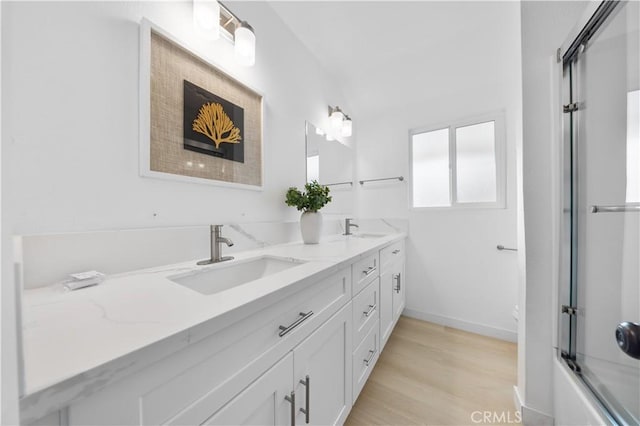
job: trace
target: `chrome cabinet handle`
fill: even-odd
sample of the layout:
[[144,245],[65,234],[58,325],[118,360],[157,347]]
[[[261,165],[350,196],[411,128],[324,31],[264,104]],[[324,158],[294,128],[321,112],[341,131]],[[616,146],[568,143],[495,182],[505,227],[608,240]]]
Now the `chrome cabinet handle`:
[[284,399],[290,403],[291,407],[290,416],[291,414],[291,426],[295,426],[295,419],[296,415],[295,404],[295,393],[293,390],[289,395],[285,395]]
[[393,275],[393,278],[396,279],[397,283],[396,287],[393,289],[397,292],[395,293],[400,293],[401,289],[401,273],[400,273]]
[[369,305],[369,310],[364,312],[363,313],[365,317],[369,317],[373,311],[377,308],[377,304],[372,304],[374,305]]
[[313,315],[313,311],[310,311],[306,313],[301,312],[299,313],[300,317],[294,322],[288,326],[284,326],[280,325],[279,328],[280,332],[278,333],[280,337],[282,337],[287,334]]
[[362,272],[365,276],[365,277],[369,275],[374,272],[377,268],[374,266],[370,266],[366,269],[368,270],[363,270]]
[[375,355],[376,351],[374,350],[369,350],[369,357],[363,360],[366,366],[370,366],[369,365],[371,361]]
[[299,382],[303,385],[305,386],[306,393],[305,397],[306,403],[306,407],[304,408],[300,408],[300,412],[304,413],[305,415],[305,421],[308,425],[310,422],[310,379],[309,375],[306,375],[305,379],[301,379]]
[[397,250],[393,250],[392,253],[392,254],[396,254],[400,253],[401,250],[399,249],[395,249]]

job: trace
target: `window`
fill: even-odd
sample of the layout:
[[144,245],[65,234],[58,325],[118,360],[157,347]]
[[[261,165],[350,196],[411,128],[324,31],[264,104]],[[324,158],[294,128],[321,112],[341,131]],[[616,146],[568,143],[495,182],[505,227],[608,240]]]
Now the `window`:
[[426,130],[415,130],[410,133],[412,164],[412,206],[416,208],[449,207],[504,207],[504,150],[501,138],[502,130],[502,118],[495,116],[480,120],[461,122],[449,126]]

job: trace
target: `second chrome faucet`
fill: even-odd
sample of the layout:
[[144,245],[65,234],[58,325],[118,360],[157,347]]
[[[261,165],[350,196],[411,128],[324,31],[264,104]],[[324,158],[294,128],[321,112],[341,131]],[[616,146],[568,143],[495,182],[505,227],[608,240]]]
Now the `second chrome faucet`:
[[358,224],[352,223],[353,218],[346,218],[345,221],[345,231],[344,235],[352,235],[351,230],[352,226],[353,227],[359,228]]
[[198,265],[205,265],[217,263],[234,259],[234,256],[221,256],[221,247],[223,242],[229,247],[233,246],[234,244],[232,240],[228,238],[221,236],[221,229],[223,225],[210,225],[210,235],[211,255],[210,259],[208,259],[197,262]]

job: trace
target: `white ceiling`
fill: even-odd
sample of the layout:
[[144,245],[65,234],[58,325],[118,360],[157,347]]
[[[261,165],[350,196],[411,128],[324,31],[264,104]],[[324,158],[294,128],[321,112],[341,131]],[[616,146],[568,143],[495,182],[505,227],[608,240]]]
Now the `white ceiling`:
[[[467,86],[475,84],[498,84],[499,72],[493,72],[500,64],[500,59],[513,44],[496,42],[506,34],[513,34],[513,25],[519,30],[519,23],[505,22],[505,16],[512,20],[514,8],[519,8],[518,2],[450,1],[441,2],[361,1],[270,1],[269,3],[284,22],[336,80],[353,108],[360,114],[377,114],[386,108],[416,103],[426,98],[437,99],[456,91],[458,86]],[[465,84],[457,85],[462,79]]]

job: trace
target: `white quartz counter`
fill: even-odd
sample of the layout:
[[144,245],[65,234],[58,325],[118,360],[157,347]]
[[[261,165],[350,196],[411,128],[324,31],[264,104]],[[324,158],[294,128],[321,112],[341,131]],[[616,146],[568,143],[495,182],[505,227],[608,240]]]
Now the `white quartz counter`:
[[[58,285],[25,291],[23,297],[24,396],[22,402],[23,410],[34,405],[42,405],[44,399],[58,406],[141,369],[237,321],[250,313],[295,292],[299,286],[325,278],[357,259],[405,237],[404,233],[395,233],[375,238],[361,238],[340,236],[327,237],[318,245],[290,243],[233,254],[234,260],[217,265],[197,266],[195,261],[111,276],[98,286],[68,292]],[[216,267],[264,255],[300,259],[306,263],[218,293],[205,295],[175,283],[167,278],[179,273]]]

